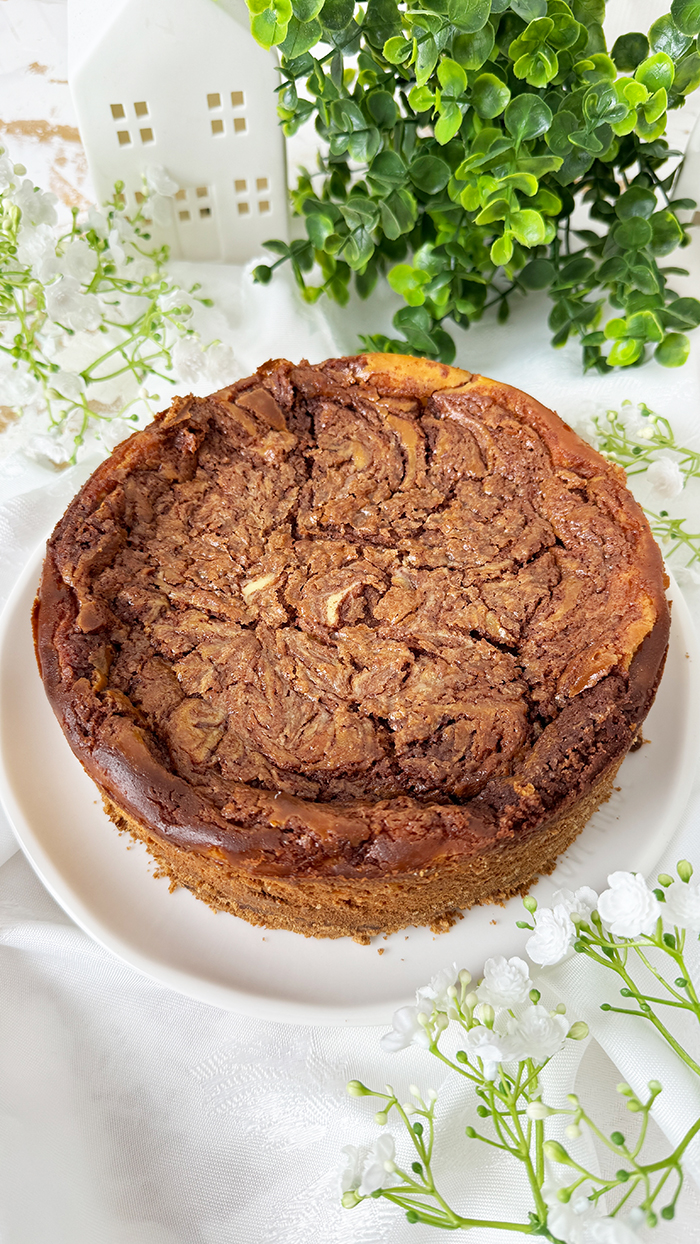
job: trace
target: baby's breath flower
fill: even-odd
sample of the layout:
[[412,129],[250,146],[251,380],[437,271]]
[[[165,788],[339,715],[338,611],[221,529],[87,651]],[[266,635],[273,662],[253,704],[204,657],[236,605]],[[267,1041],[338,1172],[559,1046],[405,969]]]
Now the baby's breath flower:
[[661,908],[657,898],[648,887],[642,875],[622,871],[618,871],[608,876],[609,889],[601,894],[598,903],[598,910],[603,923],[615,936],[631,938],[652,932],[661,913]]
[[552,908],[538,908],[534,915],[534,931],[526,944],[526,951],[530,959],[535,963],[542,966],[550,966],[560,962],[569,951],[575,931],[570,915],[565,906],[559,904]]
[[83,294],[79,281],[72,277],[63,277],[46,287],[46,310],[53,321],[77,331],[97,329],[102,319],[102,313],[99,301],[95,294]]
[[487,960],[484,967],[484,978],[476,991],[480,1001],[496,1007],[509,1007],[525,1001],[531,986],[528,967],[524,961],[516,956],[506,960],[502,955]]

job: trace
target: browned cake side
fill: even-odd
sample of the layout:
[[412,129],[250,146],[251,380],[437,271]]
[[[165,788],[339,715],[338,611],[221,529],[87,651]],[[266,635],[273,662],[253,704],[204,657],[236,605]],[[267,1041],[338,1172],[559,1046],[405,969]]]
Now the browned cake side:
[[549,870],[608,792],[653,698],[664,662],[669,624],[661,558],[621,472],[585,444],[552,413],[515,389],[425,360],[368,355],[312,366],[275,362],[212,398],[182,400],[117,449],[79,493],[50,540],[35,615],[38,658],[46,689],[73,749],[104,793],[106,809],[119,826],[143,839],[168,875],[210,903],[252,921],[318,936],[368,936],[414,923],[445,927],[463,906],[506,899]]

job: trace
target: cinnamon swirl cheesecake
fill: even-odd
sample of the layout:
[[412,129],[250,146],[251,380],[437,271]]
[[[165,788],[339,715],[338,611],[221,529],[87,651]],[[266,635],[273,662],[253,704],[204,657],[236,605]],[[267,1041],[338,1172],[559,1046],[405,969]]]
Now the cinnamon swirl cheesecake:
[[403,356],[369,354],[310,365],[277,360],[209,398],[183,398],[116,449],[77,494],[49,541],[34,617],[38,662],[49,699],[74,752],[99,787],[113,822],[145,842],[163,872],[209,904],[261,925],[359,941],[415,923],[444,929],[466,906],[505,900],[548,871],[605,798],[650,706],[662,671],[670,628],[661,556],[621,471],[576,436],[558,416],[515,388],[446,365]]

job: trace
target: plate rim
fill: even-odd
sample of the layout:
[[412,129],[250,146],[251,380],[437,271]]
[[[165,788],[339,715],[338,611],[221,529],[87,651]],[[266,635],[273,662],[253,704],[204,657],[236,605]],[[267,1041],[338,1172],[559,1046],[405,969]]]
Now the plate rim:
[[[60,908],[96,943],[151,982],[182,994],[197,1002],[266,1021],[328,1027],[385,1027],[391,1021],[384,1002],[338,1005],[278,998],[199,977],[191,970],[152,960],[87,910],[81,896],[64,877],[25,814],[14,792],[14,780],[7,768],[4,748],[0,737],[0,800],[15,838],[27,861]],[[676,832],[691,789],[698,757],[694,739],[700,731],[700,644],[690,609],[673,575],[667,568],[673,614],[690,660],[689,714],[682,743],[679,775],[670,795],[666,847]],[[37,581],[46,547],[46,536],[36,545],[15,582],[0,616],[0,676],[7,657],[8,634],[16,618],[16,612],[31,583]],[[664,847],[654,850],[654,860],[660,859]],[[654,864],[648,863],[637,871],[647,872]],[[406,997],[403,1004],[412,1003],[413,997]],[[0,726],[5,708],[0,706]]]

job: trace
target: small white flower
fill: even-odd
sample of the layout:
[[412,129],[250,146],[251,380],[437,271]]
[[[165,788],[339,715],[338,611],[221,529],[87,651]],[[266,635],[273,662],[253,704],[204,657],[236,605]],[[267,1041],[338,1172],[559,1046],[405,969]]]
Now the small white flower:
[[59,261],[59,269],[64,276],[72,277],[82,284],[89,282],[94,274],[97,264],[97,255],[83,239],[76,238],[69,243]]
[[180,379],[187,383],[196,383],[205,372],[207,360],[198,340],[194,337],[186,336],[178,339],[172,350],[172,357],[173,365]]
[[582,1231],[586,1222],[595,1216],[595,1208],[585,1196],[577,1196],[567,1203],[562,1203],[557,1195],[562,1185],[553,1179],[544,1184],[542,1189],[543,1197],[548,1208],[547,1226],[552,1235],[565,1244],[582,1244]]
[[63,277],[45,289],[46,307],[49,317],[54,321],[77,331],[96,329],[101,322],[102,316],[98,298],[92,294],[83,294],[78,281],[73,277]]
[[563,905],[559,904],[552,908],[539,908],[534,915],[535,928],[533,933],[526,943],[526,952],[531,960],[540,966],[549,966],[559,963],[569,951],[575,930],[568,911]]
[[341,1152],[347,1157],[347,1163],[340,1175],[340,1188],[341,1192],[357,1190],[362,1176],[362,1169],[369,1154],[369,1148],[365,1146],[358,1147],[351,1145],[346,1145]]
[[502,1062],[511,1060],[515,1055],[513,1042],[506,1036],[484,1026],[477,1026],[470,1029],[465,1040],[465,1050],[473,1059],[480,1058],[483,1065],[483,1073],[486,1079],[491,1080],[495,1079],[498,1065]]
[[418,1018],[419,1014],[430,1014],[425,1008],[421,1009],[417,1006],[404,1006],[395,1012],[392,1019],[392,1029],[380,1038],[380,1045],[383,1050],[394,1053],[406,1048],[412,1044],[416,1044],[429,1049],[430,1039],[425,1029],[419,1022]]
[[658,496],[663,499],[672,499],[678,497],[683,492],[684,478],[677,461],[666,456],[660,456],[650,465],[646,473],[647,480]]
[[577,914],[587,921],[597,906],[599,896],[592,888],[585,886],[574,891],[566,889],[559,890],[554,893],[552,901],[554,907],[562,907],[570,915]]
[[2,354],[0,358],[0,391],[3,404],[11,407],[25,405],[40,393],[40,385],[31,372],[27,363],[23,360],[12,360],[8,355]]
[[187,303],[187,297],[184,291],[177,287],[173,287],[163,294],[159,296],[158,302],[160,307],[163,312],[169,312],[182,305]]
[[167,226],[172,220],[171,201],[169,197],[158,194],[153,194],[148,201],[148,215],[156,225],[163,226]]
[[[240,369],[237,363],[233,348],[220,342],[206,351],[207,374],[212,384],[216,387],[222,387],[231,382],[240,375]],[[181,303],[184,299],[180,290]]]
[[121,244],[120,233],[115,227],[110,232],[108,238],[108,242],[110,254],[115,264],[119,266],[125,264],[126,260],[126,252]]
[[178,189],[178,183],[172,179],[165,168],[161,165],[152,164],[147,167],[145,172],[146,182],[149,190],[154,193],[163,196],[173,196]]
[[666,901],[662,910],[664,919],[673,924],[694,932],[700,932],[700,883],[675,883],[666,892]]
[[18,246],[17,251],[17,258],[20,263],[31,267],[38,280],[44,284],[54,276],[58,270],[58,261],[56,255],[56,240],[52,227],[46,223],[36,226],[22,224],[17,235]]
[[21,210],[23,224],[42,225],[40,224],[54,225],[57,221],[57,215],[55,207],[57,196],[49,192],[45,192],[35,187],[31,181],[26,178],[12,193],[12,200]]
[[80,374],[63,371],[61,371],[50,377],[50,387],[54,389],[62,397],[70,401],[78,403],[82,395],[86,390],[85,382]]
[[594,1217],[588,1217],[582,1222],[579,1237],[575,1244],[620,1244],[639,1244],[639,1238],[631,1225],[622,1219],[607,1217]]
[[108,237],[110,230],[109,222],[103,214],[95,207],[90,207],[88,213],[87,227],[93,231],[99,238],[104,239]]
[[608,876],[609,889],[601,894],[598,901],[599,914],[606,928],[616,936],[630,938],[652,933],[661,912],[661,907],[656,897],[649,889],[641,873],[634,874],[622,871],[618,871]]
[[502,955],[487,960],[484,967],[484,978],[476,991],[480,1002],[488,1003],[495,1007],[510,1007],[526,1001],[531,985],[528,966],[522,959],[515,957],[507,960]]
[[455,985],[458,975],[457,964],[453,963],[452,965],[441,970],[433,976],[429,984],[417,990],[416,997],[419,1008],[423,1009],[427,1014],[431,1014],[433,1010],[446,1013],[452,1005],[452,1001],[447,992],[450,987]]
[[527,1008],[519,1020],[509,1019],[508,1024],[508,1032],[511,1037],[516,1057],[520,1060],[530,1058],[537,1062],[541,1062],[551,1057],[561,1049],[569,1028],[569,1023],[563,1015],[550,1013],[546,1008],[540,1005],[535,1005]]
[[12,163],[5,154],[0,155],[0,193],[3,193],[16,183],[17,179],[14,167]]
[[395,1145],[393,1137],[387,1132],[379,1136],[365,1161],[359,1186],[358,1191],[361,1196],[367,1196],[377,1190],[395,1182],[394,1174],[386,1169],[385,1163],[393,1161],[395,1154]]

